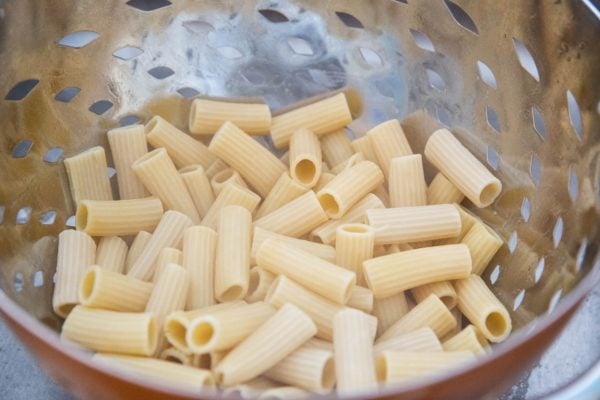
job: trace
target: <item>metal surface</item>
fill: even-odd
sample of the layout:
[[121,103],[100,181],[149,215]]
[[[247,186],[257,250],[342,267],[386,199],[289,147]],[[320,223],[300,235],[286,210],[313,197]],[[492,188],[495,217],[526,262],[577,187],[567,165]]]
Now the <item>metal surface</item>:
[[[411,1],[312,0],[298,1],[147,1],[18,1],[0,2],[0,163],[0,282],[7,295],[46,324],[58,330],[60,321],[50,311],[57,236],[73,213],[61,159],[96,144],[106,145],[105,130],[159,114],[184,128],[191,96],[262,96],[275,110],[314,95],[344,87],[355,87],[364,99],[364,113],[351,127],[353,136],[360,136],[372,125],[390,118],[402,118],[415,110],[425,110],[453,129],[474,154],[489,165],[503,181],[504,191],[495,205],[478,213],[501,233],[507,242],[483,276],[511,312],[515,326],[529,330],[590,272],[598,248],[600,123],[599,98],[600,25],[593,13],[581,2]],[[408,137],[418,151],[427,135]],[[166,5],[146,12],[131,5]]]

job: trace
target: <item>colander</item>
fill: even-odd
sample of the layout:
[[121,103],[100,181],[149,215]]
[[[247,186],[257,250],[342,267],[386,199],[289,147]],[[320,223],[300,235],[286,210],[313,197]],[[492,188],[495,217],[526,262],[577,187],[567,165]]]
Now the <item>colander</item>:
[[[511,312],[516,333],[492,353],[465,369],[380,392],[380,396],[407,398],[472,398],[500,393],[550,345],[599,276],[600,156],[600,57],[600,21],[587,1],[351,0],[221,0],[106,0],[0,0],[0,279],[0,311],[50,376],[80,398],[191,398],[189,393],[91,364],[89,354],[59,341],[60,320],[52,313],[51,302],[58,233],[72,224],[74,212],[62,159],[97,144],[107,147],[106,130],[117,126],[146,121],[157,113],[185,129],[190,102],[195,96],[262,97],[275,111],[324,92],[352,87],[364,100],[363,114],[347,129],[350,137],[359,137],[369,128],[389,118],[401,119],[407,136],[418,152],[435,126],[448,125],[467,147],[502,179],[504,190],[492,208],[475,211],[502,235],[506,243],[484,274],[485,280]],[[115,183],[113,168],[106,171]]]

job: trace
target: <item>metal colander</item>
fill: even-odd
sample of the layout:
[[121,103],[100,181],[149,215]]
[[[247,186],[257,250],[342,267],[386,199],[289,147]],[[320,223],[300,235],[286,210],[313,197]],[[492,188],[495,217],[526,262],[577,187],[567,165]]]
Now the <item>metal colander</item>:
[[[350,137],[362,136],[367,129],[389,118],[399,118],[416,151],[421,151],[425,139],[435,126],[446,125],[503,181],[504,191],[492,208],[475,211],[504,237],[506,243],[483,276],[511,313],[517,333],[476,366],[387,393],[417,398],[441,395],[463,398],[501,390],[543,352],[597,278],[598,221],[600,214],[600,73],[600,21],[586,1],[346,0],[252,0],[240,1],[94,0],[0,1],[0,284],[0,309],[52,376],[79,396],[117,398],[133,393],[151,398],[166,394],[185,397],[185,393],[150,382],[122,379],[109,370],[90,366],[86,355],[59,342],[55,332],[61,324],[50,308],[58,233],[72,224],[74,212],[62,159],[97,144],[108,147],[105,132],[112,127],[146,121],[157,113],[184,129],[191,100],[194,96],[263,97],[276,111],[304,98],[347,87],[355,88],[365,101],[362,115],[347,129]],[[107,172],[116,181],[112,167]]]

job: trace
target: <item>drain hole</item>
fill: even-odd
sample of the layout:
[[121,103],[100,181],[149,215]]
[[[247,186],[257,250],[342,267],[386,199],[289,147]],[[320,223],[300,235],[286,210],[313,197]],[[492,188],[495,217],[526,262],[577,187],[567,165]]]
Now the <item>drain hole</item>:
[[19,141],[14,147],[12,151],[12,157],[15,158],[24,158],[29,152],[30,151],[33,144],[32,140],[28,139],[24,139],[20,141]]
[[67,87],[63,89],[54,97],[55,100],[66,103],[70,102],[73,98],[77,96],[81,90],[80,88],[76,87]]
[[84,47],[99,37],[99,33],[92,31],[78,31],[72,33],[65,36],[59,40],[58,45],[66,47],[74,48],[78,49]]
[[347,27],[363,29],[365,27],[364,26],[359,19],[352,15],[351,14],[339,11],[335,11],[337,16]]
[[129,0],[126,4],[134,8],[144,11],[148,12],[152,11],[171,5],[171,2],[167,0]]
[[5,100],[17,101],[21,100],[27,96],[40,81],[36,79],[28,79],[30,80],[25,80],[18,83],[14,86],[10,90],[5,97]]
[[166,78],[174,74],[175,73],[171,68],[164,66],[157,66],[147,71],[150,75],[157,79],[161,80]]
[[269,21],[273,23],[282,23],[287,22],[290,20],[284,14],[278,11],[271,9],[261,9],[257,11]]
[[461,26],[474,34],[478,35],[478,29],[473,20],[465,10],[455,3],[449,0],[444,0],[444,1],[455,21]]
[[114,57],[127,61],[136,57],[142,54],[143,50],[139,48],[131,46],[127,46],[116,50],[112,53]]
[[113,103],[107,100],[101,100],[94,103],[89,107],[89,111],[90,111],[98,115],[102,115],[103,114],[110,109],[113,105]]

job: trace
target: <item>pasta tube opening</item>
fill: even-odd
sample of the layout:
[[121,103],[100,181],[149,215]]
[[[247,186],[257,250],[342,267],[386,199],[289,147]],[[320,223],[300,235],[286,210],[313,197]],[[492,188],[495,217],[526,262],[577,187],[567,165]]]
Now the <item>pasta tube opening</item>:
[[379,382],[383,382],[387,381],[387,362],[385,356],[386,355],[381,355],[376,358],[375,365],[376,375],[378,383]]
[[88,210],[87,206],[84,202],[80,202],[77,208],[76,217],[76,229],[80,231],[86,231],[88,223]]
[[330,357],[326,362],[322,372],[321,382],[321,386],[326,390],[332,390],[336,382],[336,378],[334,358]]
[[305,185],[310,185],[314,184],[316,173],[317,175],[317,168],[314,160],[306,159],[301,159],[294,167],[294,175],[296,179]]
[[226,302],[238,300],[244,297],[244,289],[245,288],[240,285],[233,285],[224,292],[221,294],[220,299],[221,302]]
[[216,330],[213,322],[207,319],[206,319],[194,323],[192,330],[191,335],[188,335],[192,343],[195,347],[195,353],[202,353],[201,349],[210,346],[212,342],[216,336]]
[[501,312],[497,311],[493,311],[488,314],[485,320],[485,325],[490,334],[495,337],[501,337],[505,336],[508,326],[505,316]]
[[322,193],[318,198],[319,202],[324,210],[328,215],[335,215],[339,213],[339,204],[334,195],[327,193]]
[[485,204],[489,205],[497,198],[500,193],[502,189],[502,185],[501,185],[500,181],[495,181],[486,185],[483,189],[479,195],[479,201],[481,204]]
[[179,320],[172,318],[168,318],[165,327],[165,334],[169,341],[174,345],[181,349],[187,348],[186,336],[187,332],[187,328],[183,322]]
[[80,294],[81,302],[84,303],[88,302],[90,299],[94,297],[94,291],[97,287],[96,282],[98,270],[97,268],[90,268],[84,276],[82,283],[80,287]]

